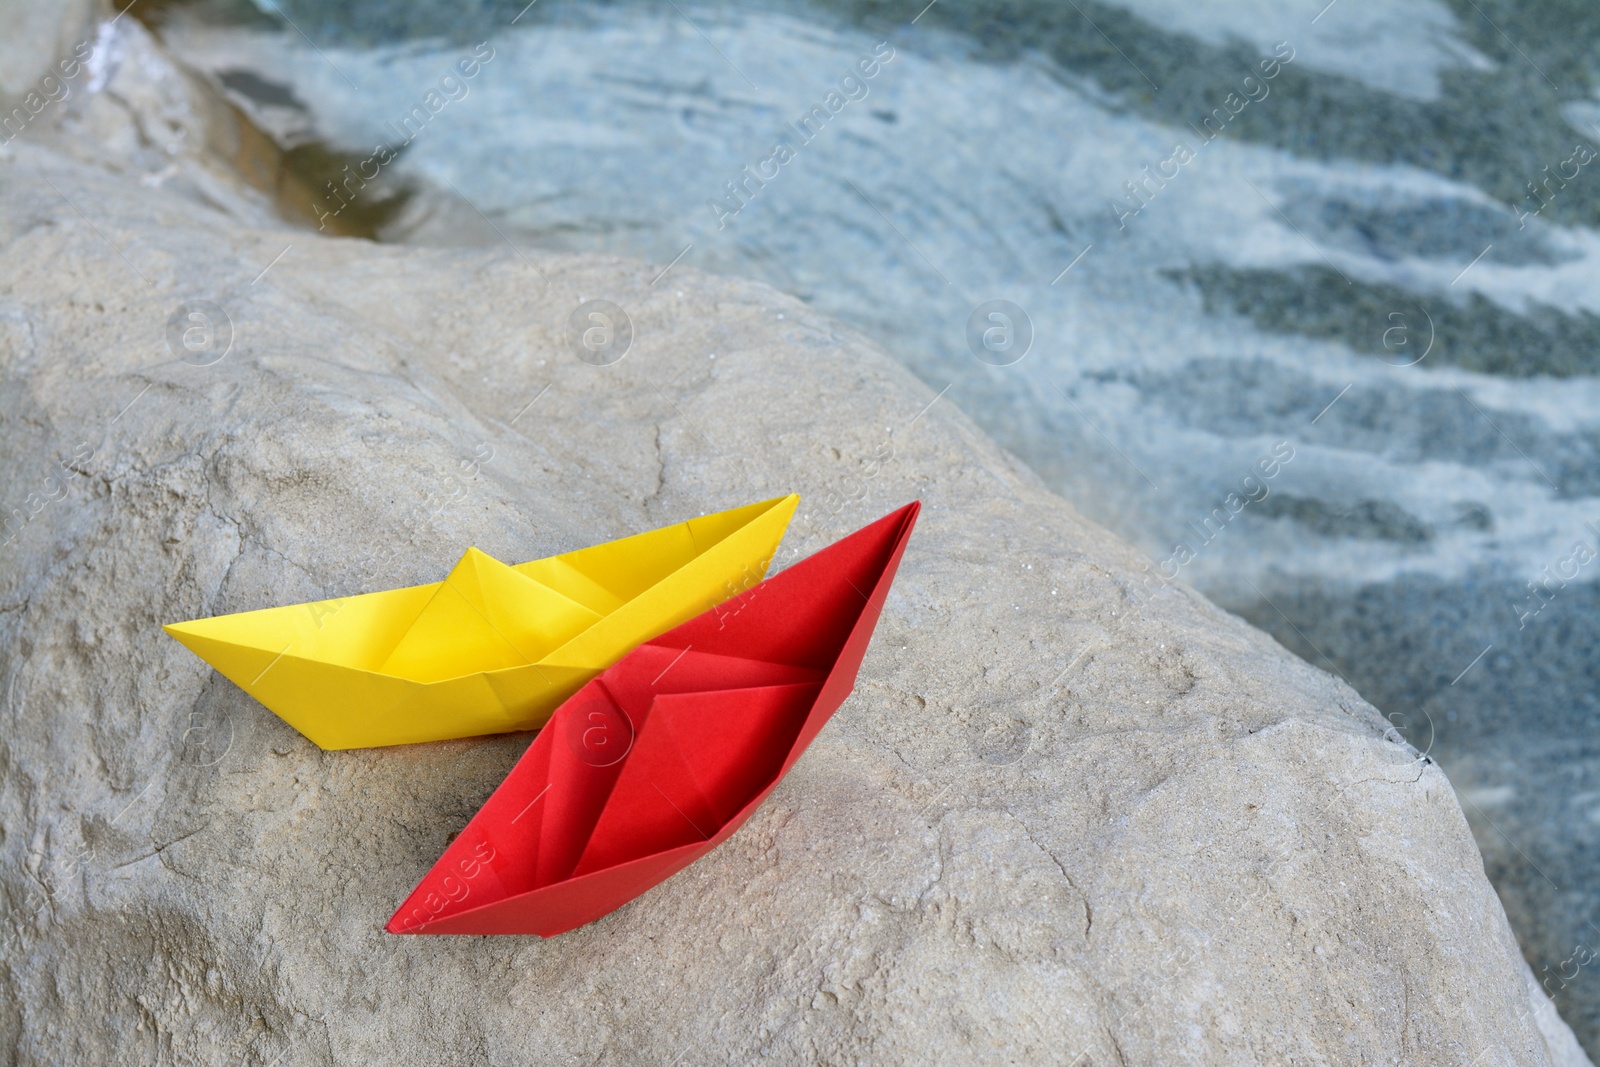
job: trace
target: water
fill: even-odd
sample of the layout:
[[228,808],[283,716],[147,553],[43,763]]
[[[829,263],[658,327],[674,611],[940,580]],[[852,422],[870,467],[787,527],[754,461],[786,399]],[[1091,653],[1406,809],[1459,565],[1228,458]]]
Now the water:
[[296,2],[276,14],[225,2],[167,9],[164,37],[279,139],[321,166],[302,215],[337,227],[354,218],[381,240],[612,251],[677,266],[757,277],[798,295],[875,337],[1085,511],[1150,553],[1150,593],[1175,574],[1352,684],[1451,776],[1528,959],[1591,1054],[1600,1053],[1600,980],[1561,962],[1600,947],[1600,680],[1593,651],[1600,636],[1600,157],[1600,10],[1589,4],[1240,2],[1002,3],[790,3],[715,9],[643,2],[593,6]]

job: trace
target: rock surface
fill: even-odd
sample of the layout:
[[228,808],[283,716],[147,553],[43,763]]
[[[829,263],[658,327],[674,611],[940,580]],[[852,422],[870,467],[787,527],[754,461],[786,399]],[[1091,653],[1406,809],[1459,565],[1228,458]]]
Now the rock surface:
[[[0,103],[8,113],[16,107],[24,107],[28,121],[19,123],[13,114],[14,123],[0,139],[16,133],[43,111],[45,101],[53,103],[70,95],[73,78],[62,79],[59,63],[72,57],[76,48],[92,45],[98,13],[96,0],[0,0],[0,23],[7,31],[0,39]],[[26,99],[31,92],[37,95],[31,103]]]
[[[1090,516],[1317,665],[1338,672],[1451,774],[1528,957],[1541,975],[1572,974],[1561,961],[1600,950],[1600,572],[1573,559],[1575,546],[1600,554],[1600,166],[1574,149],[1600,147],[1600,6],[1582,1],[1395,0],[1327,6],[1216,0],[941,0],[918,19],[876,0],[715,5],[691,16],[657,0],[563,5],[497,0],[444,10],[422,0],[283,0],[303,35],[278,22],[172,24],[165,38],[286,140],[322,139],[365,160],[379,144],[406,149],[378,178],[416,190],[382,235],[413,243],[535,246],[620,254],[761,279],[867,332]],[[985,367],[969,354],[969,316],[992,297],[1015,302],[1032,321],[1033,350],[1015,366]],[[883,41],[896,54],[804,142],[792,127]],[[399,129],[451,66],[485,39],[496,54],[425,123]],[[1560,985],[1563,1011],[1600,1051],[1600,971]],[[1225,501],[1279,440],[1297,455],[1232,522]],[[340,203],[320,182],[308,207],[333,211]],[[792,161],[770,164],[780,138],[796,147]],[[384,197],[382,183],[337,217]],[[1275,77],[1245,80],[1273,55]]]
[[[6,923],[0,1034],[11,1062],[476,1063],[480,1062],[1269,1063],[1585,1064],[1583,1055],[1526,970],[1449,783],[1350,689],[1182,586],[1147,585],[1141,555],[1081,516],[863,336],[762,285],[590,255],[387,248],[264,225],[253,200],[158,176],[177,166],[134,135],[106,169],[73,158],[70,123],[57,137],[21,138],[0,161],[0,419],[10,539],[0,551],[0,691],[5,693],[0,868]],[[322,754],[159,632],[160,622],[436,579],[469,543],[507,560],[530,558],[791,489],[804,497],[781,563],[806,554],[914,496],[926,507],[854,695],[754,820],[718,852],[606,919],[560,939],[389,937],[381,923],[517,757],[527,737]],[[596,297],[621,304],[635,327],[631,351],[606,367],[578,360],[566,336],[569,313]],[[208,314],[208,333],[174,344],[168,321],[180,309]]]

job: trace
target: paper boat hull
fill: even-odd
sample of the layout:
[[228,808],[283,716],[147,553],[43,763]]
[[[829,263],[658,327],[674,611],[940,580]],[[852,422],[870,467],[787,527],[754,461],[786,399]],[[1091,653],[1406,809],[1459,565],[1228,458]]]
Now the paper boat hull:
[[[748,593],[645,644],[585,686],[557,712],[507,777],[386,925],[391,933],[558,935],[599,918],[673,875],[729,838],[767,797],[850,693],[918,514],[913,503],[760,584]],[[592,736],[618,745],[614,759]]]
[[590,619],[559,645],[531,662],[428,680],[395,673],[386,661],[447,583],[435,583],[168,625],[167,632],[323,749],[373,747],[535,729],[543,725],[556,707],[636,645],[751,587],[765,572],[799,498],[791,496],[719,513],[598,546],[509,568],[542,584],[539,588],[571,607],[575,619]]

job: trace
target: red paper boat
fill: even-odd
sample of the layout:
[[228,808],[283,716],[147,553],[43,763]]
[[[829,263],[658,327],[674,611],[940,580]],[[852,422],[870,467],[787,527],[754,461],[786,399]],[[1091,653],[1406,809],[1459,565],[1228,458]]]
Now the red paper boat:
[[917,516],[915,501],[687,623],[635,649],[560,706],[522,758],[386,925],[390,933],[558,935],[601,917],[671,876],[730,837],[774,788],[850,692]]

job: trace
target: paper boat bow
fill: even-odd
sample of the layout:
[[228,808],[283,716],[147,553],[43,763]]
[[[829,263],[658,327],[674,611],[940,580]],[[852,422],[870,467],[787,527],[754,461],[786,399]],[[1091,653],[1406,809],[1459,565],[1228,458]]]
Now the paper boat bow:
[[562,704],[511,772],[386,925],[391,933],[561,933],[599,918],[669,877],[731,836],[774,788],[850,692],[919,510],[914,502],[630,653]]
[[799,499],[792,494],[546,559],[510,566],[470,548],[444,582],[167,625],[167,632],[323,749],[372,747],[538,728],[562,701],[636,645],[755,585],[764,574]]

